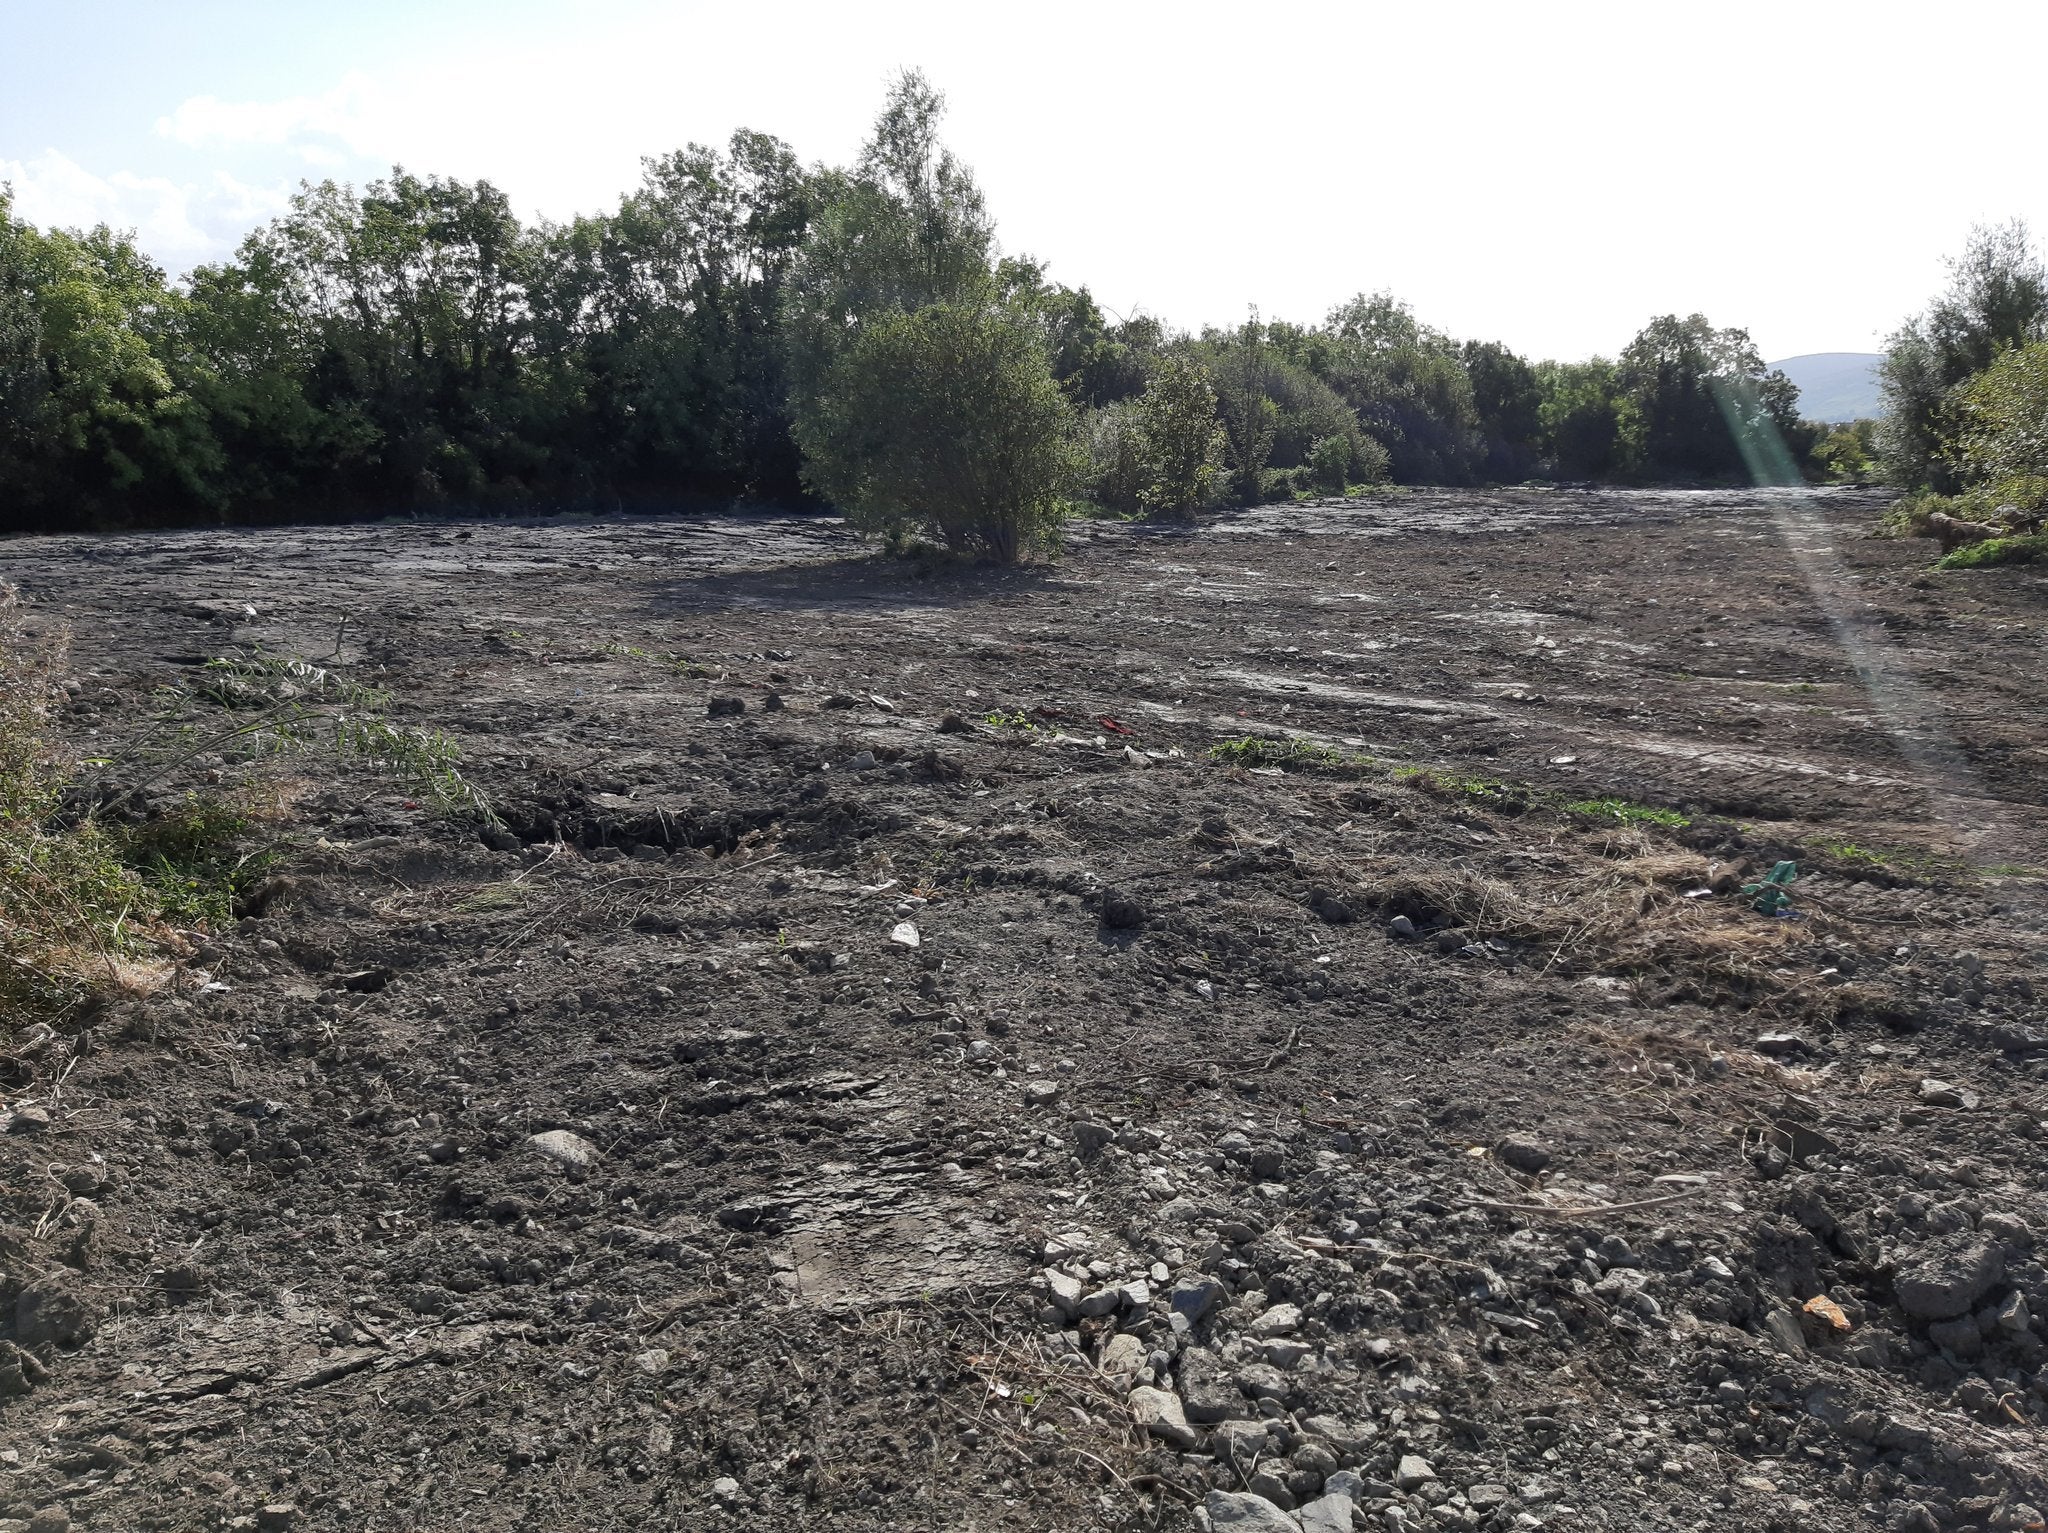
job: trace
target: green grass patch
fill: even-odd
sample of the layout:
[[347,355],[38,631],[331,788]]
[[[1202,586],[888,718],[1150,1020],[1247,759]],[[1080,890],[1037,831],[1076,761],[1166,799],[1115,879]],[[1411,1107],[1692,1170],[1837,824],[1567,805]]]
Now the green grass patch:
[[1957,548],[1937,561],[1934,567],[1940,570],[1967,570],[2048,560],[2048,534],[1995,538]]
[[1275,767],[1285,770],[1321,769],[1365,772],[1377,766],[1369,757],[1348,754],[1334,747],[1299,739],[1272,739],[1248,736],[1217,743],[1210,748],[1210,758],[1229,765],[1244,767]]
[[1641,804],[1616,796],[1571,802],[1565,806],[1568,812],[1597,819],[1612,820],[1625,825],[1653,825],[1671,829],[1683,829],[1691,826],[1691,819],[1680,811]]
[[983,716],[983,722],[991,728],[1035,732],[1039,726],[1031,715],[1020,709],[1012,712],[994,710]]

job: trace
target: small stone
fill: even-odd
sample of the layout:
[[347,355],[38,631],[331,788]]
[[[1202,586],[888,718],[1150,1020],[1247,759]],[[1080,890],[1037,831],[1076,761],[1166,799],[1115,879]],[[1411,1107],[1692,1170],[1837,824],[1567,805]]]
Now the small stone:
[[1125,1295],[1121,1286],[1110,1285],[1089,1293],[1080,1301],[1079,1314],[1084,1318],[1098,1318],[1114,1313],[1120,1306]]
[[1395,1482],[1402,1491],[1411,1493],[1437,1478],[1436,1472],[1426,1460],[1417,1455],[1407,1454],[1399,1459],[1394,1478]]
[[1134,1423],[1157,1439],[1182,1449],[1194,1448],[1198,1440],[1197,1435],[1189,1426],[1180,1400],[1171,1392],[1150,1386],[1142,1386],[1133,1390],[1128,1399]]
[[8,1121],[7,1130],[10,1134],[25,1135],[46,1134],[51,1124],[50,1114],[41,1106],[24,1106],[14,1110]]
[[1504,1505],[1511,1497],[1511,1491],[1504,1485],[1488,1482],[1468,1486],[1465,1493],[1468,1505],[1482,1513],[1490,1511]]
[[1119,1290],[1124,1307],[1136,1311],[1143,1311],[1149,1306],[1151,1299],[1151,1290],[1149,1284],[1141,1279],[1124,1283]]
[[653,1376],[658,1376],[666,1370],[670,1361],[670,1353],[664,1348],[650,1348],[637,1354],[635,1358],[636,1367],[643,1373]]
[[1047,1267],[1044,1272],[1048,1287],[1048,1295],[1051,1303],[1070,1319],[1080,1315],[1084,1292],[1082,1282],[1057,1268]]
[[1918,1092],[1920,1102],[1929,1106],[1962,1109],[1974,1109],[1978,1104],[1979,1099],[1976,1094],[1935,1078],[1927,1078],[1920,1082]]
[[1127,1332],[1120,1332],[1110,1337],[1102,1352],[1100,1367],[1103,1373],[1127,1382],[1150,1363],[1145,1343],[1139,1338]]
[[861,751],[850,758],[843,764],[843,769],[851,772],[862,773],[874,770],[878,764],[877,759],[872,751]]
[[1403,939],[1413,938],[1416,934],[1416,929],[1412,920],[1404,915],[1397,915],[1388,922],[1388,930],[1392,936]]
[[1172,1313],[1185,1316],[1190,1322],[1198,1322],[1219,1302],[1225,1297],[1227,1291],[1217,1278],[1205,1275],[1191,1275],[1180,1280],[1168,1296],[1169,1308]]
[[1299,1330],[1302,1318],[1299,1308],[1292,1304],[1283,1303],[1270,1307],[1253,1322],[1250,1329],[1253,1335],[1262,1338],[1270,1338],[1289,1335]]
[[1303,1533],[1351,1533],[1354,1502],[1350,1495],[1331,1493],[1306,1503],[1297,1514]]
[[587,1169],[601,1160],[602,1153],[595,1144],[580,1135],[566,1129],[554,1129],[531,1135],[527,1140],[528,1146],[550,1160],[573,1169]]
[[1781,1307],[1772,1309],[1765,1317],[1764,1329],[1781,1350],[1789,1354],[1800,1354],[1806,1350],[1806,1342],[1802,1326],[1797,1316],[1790,1310]]
[[1097,1154],[1115,1138],[1115,1130],[1109,1125],[1086,1119],[1076,1119],[1071,1126],[1077,1146],[1084,1157]]
[[1766,1032],[1756,1039],[1754,1047],[1759,1052],[1772,1057],[1784,1057],[1811,1054],[1817,1052],[1811,1042],[1800,1034],[1793,1032]]
[[301,1514],[298,1507],[293,1503],[280,1502],[267,1504],[259,1508],[255,1515],[258,1528],[268,1530],[288,1529],[299,1521]]
[[713,1499],[728,1505],[738,1503],[742,1488],[736,1478],[725,1476],[714,1480],[709,1488]]
[[1495,1145],[1495,1156],[1512,1169],[1531,1175],[1539,1174],[1550,1165],[1552,1157],[1547,1149],[1533,1140],[1522,1136],[1508,1136]]
[[1056,1102],[1062,1090],[1058,1082],[1046,1080],[1032,1080],[1024,1083],[1023,1092],[1026,1105],[1034,1107],[1049,1107]]
[[1207,1514],[1210,1526],[1217,1533],[1301,1533],[1301,1523],[1271,1501],[1254,1493],[1211,1490],[1206,1497],[1203,1509]]
[[896,924],[889,933],[889,942],[915,950],[921,946],[921,936],[917,926],[907,920]]

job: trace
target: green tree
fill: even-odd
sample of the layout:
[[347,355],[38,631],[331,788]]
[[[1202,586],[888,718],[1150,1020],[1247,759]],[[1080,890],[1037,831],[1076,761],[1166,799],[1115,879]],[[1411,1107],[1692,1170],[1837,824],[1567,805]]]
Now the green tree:
[[1148,511],[1170,514],[1187,514],[1211,500],[1226,460],[1227,442],[1224,428],[1217,418],[1217,394],[1205,367],[1185,351],[1172,351],[1160,359],[1146,390],[1133,407],[1135,444],[1145,483],[1138,498]]
[[2048,340],[2007,349],[1960,389],[1957,402],[1958,456],[1963,473],[1974,483],[1994,484],[2022,477],[2048,476]]
[[1745,462],[1737,433],[1772,429],[1789,440],[1800,437],[1795,388],[1782,373],[1768,372],[1746,330],[1714,328],[1702,315],[1668,315],[1651,320],[1622,353],[1618,370],[1620,439],[1625,465],[1638,474],[1726,477],[1744,472]]
[[1466,341],[1461,350],[1483,445],[1485,474],[1493,479],[1522,478],[1531,471],[1540,452],[1542,394],[1535,371],[1527,361],[1500,343]]
[[870,317],[848,345],[838,348],[796,424],[807,479],[816,491],[842,508],[854,525],[874,534],[923,529],[953,550],[1013,562],[1050,537],[1079,472],[1072,410],[1051,373],[1041,332],[1028,316],[991,304],[935,303],[911,312]]
[[2048,337],[2048,275],[2023,221],[2015,220],[1999,225],[1974,227],[1962,257],[1949,261],[1949,286],[1924,312],[1907,320],[1889,340],[1880,376],[1887,410],[1877,438],[1887,477],[1904,488],[1930,486],[1945,493],[1960,487],[1964,472],[1956,452],[1952,392],[1972,376],[1986,369],[2001,352]]
[[1555,473],[1566,479],[1598,479],[1619,468],[1621,450],[1619,382],[1614,363],[1601,357],[1582,363],[1541,362],[1535,370],[1541,396],[1538,417],[1545,452]]

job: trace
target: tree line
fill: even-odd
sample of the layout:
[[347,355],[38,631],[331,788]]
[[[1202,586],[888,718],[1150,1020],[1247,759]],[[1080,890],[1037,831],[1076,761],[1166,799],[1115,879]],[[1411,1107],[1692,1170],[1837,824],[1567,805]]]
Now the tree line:
[[963,550],[1015,558],[1078,506],[1125,514],[1177,514],[1215,503],[1343,491],[1380,482],[1462,484],[1532,478],[1717,481],[1742,475],[1744,434],[1774,432],[1809,462],[1821,438],[1743,331],[1676,314],[1652,320],[1616,359],[1533,363],[1498,343],[1453,339],[1386,293],[1362,294],[1311,325],[1261,319],[1190,335],[1143,314],[1119,318],[1030,259],[1002,255],[980,188],[938,137],[943,98],[914,72],[896,81],[856,162],[845,168],[805,166],[783,142],[753,131],[645,161],[642,183],[602,216],[523,224],[494,185],[394,172],[369,186],[307,185],[228,259],[172,282],[120,231],[36,229],[0,189],[0,526],[57,528],[171,521],[309,519],[453,508],[827,502],[872,531],[916,530]]

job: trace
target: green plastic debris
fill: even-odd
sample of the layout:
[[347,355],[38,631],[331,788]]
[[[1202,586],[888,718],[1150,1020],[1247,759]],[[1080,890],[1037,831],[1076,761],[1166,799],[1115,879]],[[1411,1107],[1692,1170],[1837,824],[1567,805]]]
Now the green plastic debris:
[[1753,908],[1765,915],[1776,916],[1788,910],[1790,905],[1790,887],[1796,879],[1798,871],[1796,861],[1779,861],[1761,881],[1743,885],[1743,893],[1752,897]]

